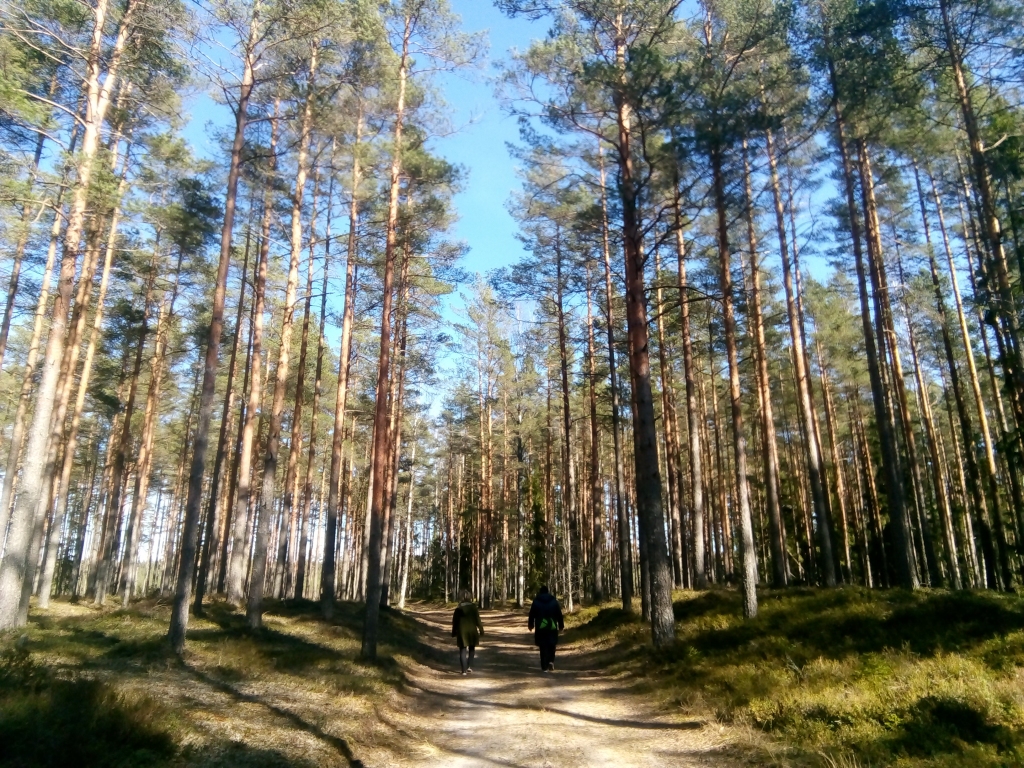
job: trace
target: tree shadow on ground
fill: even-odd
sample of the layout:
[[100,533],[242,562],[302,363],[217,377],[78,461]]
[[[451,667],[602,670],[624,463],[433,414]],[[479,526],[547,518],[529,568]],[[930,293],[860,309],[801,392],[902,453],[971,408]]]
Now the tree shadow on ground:
[[167,765],[177,751],[175,740],[166,726],[169,714],[163,706],[147,696],[126,696],[102,681],[82,678],[62,678],[32,662],[26,649],[14,647],[0,656],[0,765],[12,768],[45,768],[70,765],[121,768]]
[[230,696],[237,701],[247,703],[261,705],[277,716],[289,721],[293,726],[314,736],[321,741],[330,745],[347,763],[352,768],[363,768],[363,763],[355,757],[349,744],[345,739],[328,733],[321,728],[307,721],[294,712],[270,702],[260,696],[248,694],[239,690],[230,683],[216,678],[195,667],[185,663],[184,667],[192,675],[209,686]]
[[290,758],[278,750],[258,748],[235,741],[217,742],[198,749],[185,750],[181,761],[189,768],[323,768],[322,763],[301,759]]

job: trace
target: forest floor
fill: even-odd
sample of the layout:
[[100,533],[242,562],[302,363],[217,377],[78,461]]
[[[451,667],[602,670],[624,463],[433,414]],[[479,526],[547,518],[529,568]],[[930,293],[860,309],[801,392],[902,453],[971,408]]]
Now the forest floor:
[[450,608],[422,605],[382,612],[380,661],[371,665],[358,660],[362,607],[342,603],[333,622],[324,623],[313,603],[269,603],[263,631],[250,632],[241,615],[217,601],[192,622],[184,661],[170,654],[165,638],[170,607],[163,601],[145,601],[126,611],[55,602],[48,612],[34,611],[25,633],[0,639],[0,766],[132,766],[299,768],[318,766],[505,766],[512,768],[595,766],[811,766],[815,768],[1024,766],[1024,600],[1015,596],[969,593],[797,589],[762,593],[760,616],[745,623],[736,592],[678,593],[675,607],[679,642],[669,651],[652,652],[646,624],[612,606],[586,607],[570,617],[553,674],[542,674],[523,610],[483,611],[486,632],[471,675],[461,676],[450,632]]
[[632,690],[636,682],[628,672],[607,674],[593,663],[590,649],[566,636],[554,674],[542,673],[523,610],[483,611],[486,633],[470,675],[461,676],[450,630],[451,607],[411,606],[407,612],[382,611],[380,661],[371,665],[358,660],[362,606],[342,604],[333,623],[321,622],[315,603],[269,603],[263,630],[251,633],[240,615],[218,601],[191,622],[184,661],[170,654],[165,638],[170,607],[163,601],[145,601],[127,610],[101,610],[56,600],[47,612],[33,611],[28,628],[21,636],[0,640],[0,766],[132,766],[311,768],[315,766],[504,766],[522,768],[593,766],[706,766],[717,768],[759,764],[745,731],[665,709]]
[[662,708],[752,729],[774,740],[778,763],[836,768],[999,768],[1024,765],[1024,600],[1020,595],[977,592],[878,590],[847,587],[831,590],[800,588],[759,591],[758,617],[745,621],[739,594],[736,590],[678,593],[674,606],[677,640],[672,648],[650,654],[647,627],[634,616],[612,607],[584,608],[573,620],[580,623],[575,640],[591,649],[591,662],[610,673],[630,674],[638,691]]

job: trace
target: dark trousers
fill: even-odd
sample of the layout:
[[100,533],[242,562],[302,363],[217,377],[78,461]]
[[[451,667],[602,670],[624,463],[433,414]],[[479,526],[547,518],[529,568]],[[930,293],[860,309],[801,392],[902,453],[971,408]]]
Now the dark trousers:
[[557,636],[553,633],[546,633],[542,634],[538,633],[536,640],[540,653],[541,670],[547,670],[554,661],[556,652],[557,642]]
[[461,671],[464,673],[469,670],[474,658],[475,651],[475,647],[466,648],[460,648],[460,659]]

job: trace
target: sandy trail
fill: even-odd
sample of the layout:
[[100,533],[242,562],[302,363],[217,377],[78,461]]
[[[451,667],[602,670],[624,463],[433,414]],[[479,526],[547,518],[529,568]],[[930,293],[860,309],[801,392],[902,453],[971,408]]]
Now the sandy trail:
[[630,679],[587,668],[587,657],[571,647],[560,646],[554,674],[539,671],[539,657],[523,613],[483,612],[485,634],[470,676],[461,676],[450,628],[450,611],[412,611],[423,627],[430,645],[448,650],[451,667],[404,662],[412,688],[410,698],[401,712],[380,715],[415,746],[410,753],[395,756],[393,765],[467,768],[471,766],[503,766],[509,768],[568,768],[576,766],[732,766],[738,763],[722,751],[733,739],[718,727],[657,710],[630,689]]

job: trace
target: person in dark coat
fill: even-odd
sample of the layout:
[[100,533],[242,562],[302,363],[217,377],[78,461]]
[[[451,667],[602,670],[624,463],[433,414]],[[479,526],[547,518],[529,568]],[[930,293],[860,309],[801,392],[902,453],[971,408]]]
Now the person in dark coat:
[[463,676],[472,671],[471,666],[474,658],[475,648],[484,634],[484,630],[477,606],[473,603],[471,595],[468,590],[462,590],[459,603],[453,614],[452,636],[456,638],[460,654],[460,663]]
[[535,632],[535,644],[539,647],[541,667],[543,672],[553,671],[558,636],[558,632],[564,629],[564,622],[561,608],[556,598],[549,591],[547,586],[542,586],[531,606],[528,622],[529,629]]

